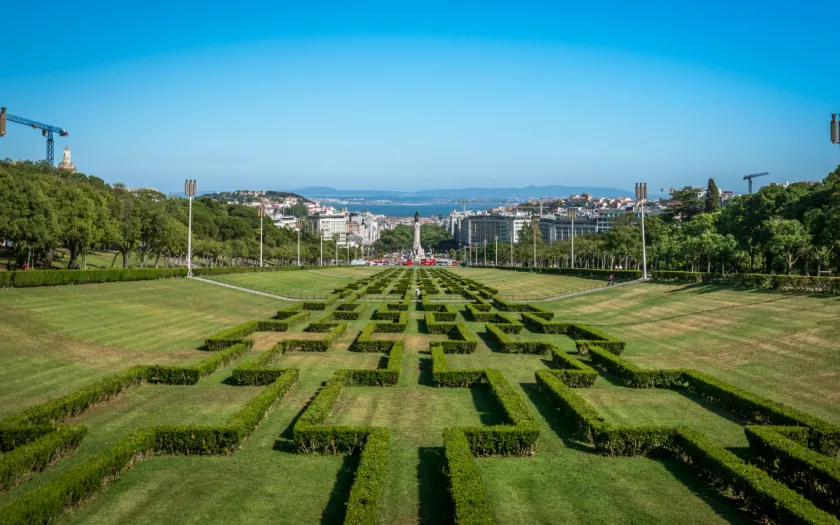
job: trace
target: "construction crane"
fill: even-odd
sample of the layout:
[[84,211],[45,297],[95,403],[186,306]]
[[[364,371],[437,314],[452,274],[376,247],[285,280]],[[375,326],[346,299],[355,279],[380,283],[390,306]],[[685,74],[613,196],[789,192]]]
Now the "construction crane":
[[769,175],[769,172],[762,172],[758,173],[755,173],[743,176],[743,180],[748,180],[749,191],[749,195],[753,193],[753,179],[759,177]]
[[54,141],[53,134],[58,133],[62,138],[70,135],[65,129],[6,113],[6,107],[0,108],[0,137],[4,136],[6,132],[6,122],[9,121],[29,126],[35,129],[41,129],[42,135],[47,138],[46,151],[46,159],[50,166],[54,166]]

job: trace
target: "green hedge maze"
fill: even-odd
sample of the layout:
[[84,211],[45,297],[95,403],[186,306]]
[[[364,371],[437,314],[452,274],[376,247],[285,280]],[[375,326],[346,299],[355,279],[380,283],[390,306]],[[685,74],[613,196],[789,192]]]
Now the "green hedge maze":
[[[0,426],[0,524],[50,523],[109,501],[112,484],[167,456],[234,458],[251,452],[275,463],[289,485],[301,482],[297,469],[331,457],[337,474],[324,477],[315,522],[358,524],[393,523],[489,524],[563,520],[562,514],[531,513],[508,503],[510,493],[527,500],[528,486],[548,506],[552,493],[564,492],[550,480],[587,487],[574,493],[576,498],[617,498],[613,512],[633,503],[632,496],[598,495],[597,473],[615,467],[630,483],[652,471],[715,517],[778,523],[840,523],[840,428],[694,370],[644,370],[632,362],[633,346],[590,324],[564,322],[560,313],[535,304],[502,301],[496,289],[443,268],[390,268],[336,289],[324,300],[282,304],[270,319],[254,319],[209,335],[189,366],[138,365],[3,419]],[[132,391],[153,397],[158,390],[188,412],[194,402],[197,422],[137,417],[142,424],[108,435],[106,412],[132,400]],[[649,403],[664,410],[662,418],[636,422],[622,419],[615,400]],[[681,412],[720,418],[724,431],[710,430]],[[552,466],[557,458],[572,458],[582,468],[559,473]],[[225,410],[200,411],[202,399],[226,399]],[[296,519],[277,512],[271,521],[292,524]],[[627,521],[644,522],[646,514],[627,516]],[[593,521],[623,520],[616,513]],[[683,511],[678,508],[666,514],[676,521]],[[681,475],[671,476],[656,465],[664,465]]]

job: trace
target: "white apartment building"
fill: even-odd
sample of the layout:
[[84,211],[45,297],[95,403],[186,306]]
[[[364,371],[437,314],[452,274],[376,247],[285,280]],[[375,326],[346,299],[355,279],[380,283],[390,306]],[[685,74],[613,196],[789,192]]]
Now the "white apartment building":
[[312,224],[316,234],[322,234],[324,239],[329,240],[331,239],[336,241],[338,245],[344,246],[347,241],[347,216],[343,213],[334,213],[330,214],[320,214],[314,215],[309,218]]
[[296,227],[298,219],[295,216],[291,215],[288,216],[280,214],[272,214],[270,217],[274,224],[278,227],[282,228],[293,229]]
[[458,241],[460,246],[473,245],[490,244],[496,241],[504,243],[519,243],[520,232],[529,222],[529,216],[524,214],[502,214],[498,215],[471,215],[460,220]]

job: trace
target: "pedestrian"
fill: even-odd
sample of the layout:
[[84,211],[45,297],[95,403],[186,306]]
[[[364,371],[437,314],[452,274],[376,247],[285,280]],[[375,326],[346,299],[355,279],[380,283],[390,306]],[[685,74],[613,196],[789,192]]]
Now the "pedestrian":
[[419,301],[421,296],[421,292],[420,288],[416,288],[416,289],[415,293],[418,301]]
[[29,264],[28,266],[28,262],[24,262],[23,266],[23,270],[28,270]]
[[613,286],[614,284],[614,275],[612,274],[610,274],[608,278],[608,282],[607,286]]

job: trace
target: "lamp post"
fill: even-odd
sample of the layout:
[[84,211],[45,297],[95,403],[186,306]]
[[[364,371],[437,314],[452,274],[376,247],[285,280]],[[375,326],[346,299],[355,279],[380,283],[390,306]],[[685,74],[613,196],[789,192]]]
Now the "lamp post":
[[320,231],[319,235],[320,239],[320,253],[319,266],[323,266],[323,231]]
[[837,119],[838,115],[836,114],[832,114],[832,119],[830,125],[830,136],[832,144],[836,144],[840,145],[840,120]]
[[570,209],[568,213],[571,219],[571,262],[570,267],[574,269],[575,261],[574,241],[575,235],[575,230],[574,223],[576,216],[576,209]]
[[300,234],[301,228],[302,227],[298,226],[294,229],[297,233],[297,265],[301,267],[300,256]]
[[510,266],[513,267],[514,265],[514,239],[515,229],[512,229],[512,230],[509,235],[510,249]]
[[494,242],[495,240],[494,251],[495,257],[494,266],[498,267],[498,235],[495,235],[495,237]]
[[648,278],[646,266],[646,249],[645,234],[644,207],[647,196],[647,183],[636,183],[636,200],[640,203],[641,211],[641,229],[642,237],[643,259],[643,279],[645,280]]
[[188,276],[192,276],[191,259],[191,220],[192,202],[193,198],[196,194],[197,185],[195,180],[186,179],[185,184],[185,188],[184,193],[189,199],[188,226],[188,249],[187,260]]
[[259,216],[260,220],[260,267],[263,267],[263,220],[265,213],[265,208],[263,204],[261,204],[258,211]]
[[538,229],[538,219],[534,219],[533,221],[532,219],[533,225],[533,261],[532,265],[535,269],[536,265],[536,236]]
[[486,252],[487,244],[487,239],[485,238],[483,242],[484,251],[483,256],[484,254],[483,266],[487,266],[487,256]]

